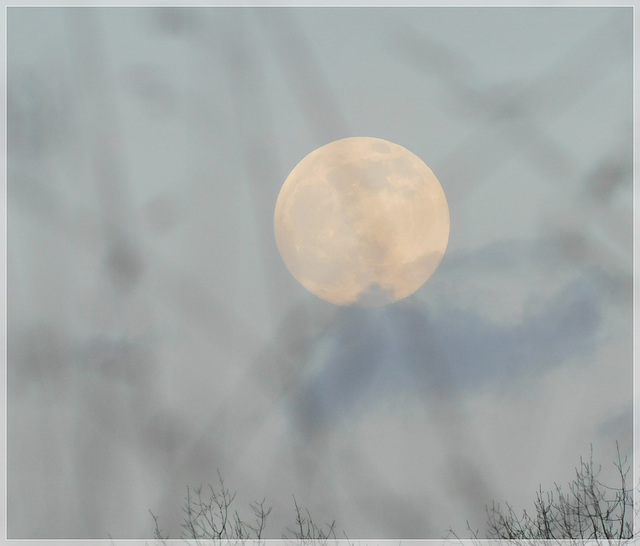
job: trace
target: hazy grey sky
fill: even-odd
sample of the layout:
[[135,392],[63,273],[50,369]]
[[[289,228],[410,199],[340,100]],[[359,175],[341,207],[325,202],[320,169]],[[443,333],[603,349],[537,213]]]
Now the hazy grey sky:
[[[352,538],[441,538],[452,526],[463,533],[466,519],[482,528],[485,504],[495,500],[529,507],[537,489],[567,482],[592,443],[606,479],[617,441],[626,455],[632,448],[632,8],[394,8],[8,8],[8,535],[12,538],[143,538],[152,536],[151,508],[167,531],[178,534],[185,488],[215,481],[217,469],[237,495],[238,508],[264,496],[273,509],[266,532],[275,539],[293,522],[293,495],[319,521],[333,521]],[[437,175],[447,195],[451,217],[451,241],[441,266],[424,287],[404,302],[376,310],[339,309],[305,292],[282,265],[273,236],[273,211],[279,189],[291,169],[314,148],[346,136],[374,136],[398,143],[422,158]]]

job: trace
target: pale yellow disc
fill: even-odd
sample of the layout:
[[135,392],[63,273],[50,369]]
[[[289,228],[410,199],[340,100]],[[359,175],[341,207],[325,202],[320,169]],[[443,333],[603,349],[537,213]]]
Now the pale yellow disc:
[[436,176],[420,158],[401,146],[378,138],[354,137],[334,141],[311,152],[291,172],[283,184],[275,206],[274,229],[278,249],[288,270],[305,288],[320,298],[337,305],[379,306],[403,299],[418,290],[435,271],[442,259],[448,243],[450,224],[448,204],[443,190]]

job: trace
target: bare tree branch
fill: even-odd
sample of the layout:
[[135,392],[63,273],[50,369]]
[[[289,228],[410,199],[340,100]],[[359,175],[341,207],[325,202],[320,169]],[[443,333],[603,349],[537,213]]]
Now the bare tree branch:
[[[579,466],[575,470],[575,478],[569,485],[566,494],[559,485],[554,483],[554,490],[544,492],[541,485],[534,500],[535,516],[530,516],[525,509],[520,517],[509,503],[504,509],[496,501],[487,508],[487,526],[486,539],[505,540],[512,544],[531,546],[543,540],[566,544],[578,545],[588,540],[596,544],[619,546],[629,543],[633,538],[633,516],[637,512],[628,480],[630,469],[627,456],[623,460],[616,442],[617,457],[614,462],[619,482],[613,486],[602,483],[598,477],[602,467],[594,465],[592,446],[588,460],[581,457]],[[473,531],[467,521],[467,528],[473,541],[480,541],[479,531]],[[450,531],[450,535],[459,538],[455,532]]]

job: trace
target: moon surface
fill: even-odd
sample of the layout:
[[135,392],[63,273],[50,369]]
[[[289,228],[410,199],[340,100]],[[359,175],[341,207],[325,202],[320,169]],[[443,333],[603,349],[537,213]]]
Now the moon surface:
[[285,180],[275,205],[274,229],[277,246],[285,265],[296,280],[313,294],[335,305],[375,307],[398,301],[414,293],[432,276],[442,259],[448,243],[450,226],[449,209],[444,191],[431,169],[418,157],[400,145],[379,138],[365,137],[352,137],[335,141],[316,149],[301,160]]

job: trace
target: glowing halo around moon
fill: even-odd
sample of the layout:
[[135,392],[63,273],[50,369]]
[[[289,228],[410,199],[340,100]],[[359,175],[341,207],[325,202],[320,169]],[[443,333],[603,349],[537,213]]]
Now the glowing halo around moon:
[[277,199],[274,216],[274,229],[277,246],[286,266],[295,279],[313,294],[333,304],[375,307],[402,300],[416,291],[430,278],[442,260],[448,244],[450,225],[449,210],[445,194],[436,176],[422,160],[402,146],[378,138],[353,137],[334,141],[315,150],[302,159],[287,177]]

